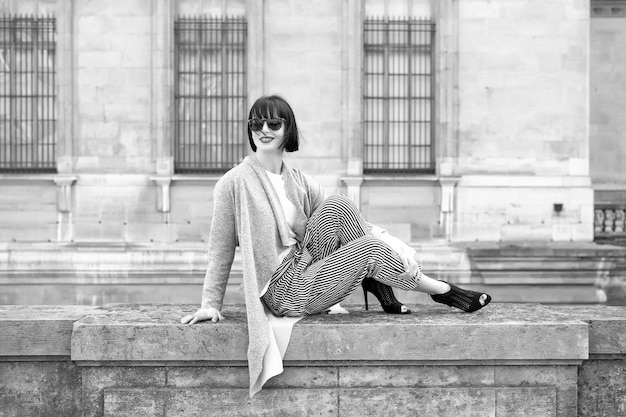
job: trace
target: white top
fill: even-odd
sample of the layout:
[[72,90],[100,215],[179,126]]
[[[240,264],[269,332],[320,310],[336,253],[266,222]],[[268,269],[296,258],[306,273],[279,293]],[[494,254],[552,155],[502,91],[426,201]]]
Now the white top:
[[271,183],[279,198],[287,223],[289,234],[289,241],[286,247],[279,255],[279,264],[289,252],[292,246],[297,243],[296,236],[293,230],[296,217],[296,207],[287,197],[285,189],[284,182],[282,175],[271,173],[273,172],[266,171]]

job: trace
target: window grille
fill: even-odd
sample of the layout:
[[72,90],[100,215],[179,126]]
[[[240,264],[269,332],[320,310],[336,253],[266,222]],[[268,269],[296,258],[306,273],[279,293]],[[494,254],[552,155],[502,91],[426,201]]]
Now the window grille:
[[434,35],[435,24],[428,20],[408,19],[400,20],[378,19],[366,19],[364,23],[364,98],[363,102],[364,138],[364,173],[433,173],[435,169],[434,147],[433,100]]
[[240,162],[245,155],[248,144],[246,125],[247,96],[246,91],[247,65],[246,61],[247,39],[247,25],[244,17],[196,18],[179,18],[175,23],[175,84],[174,159],[175,171],[179,173],[200,173],[225,172]]
[[56,19],[51,17],[13,16],[1,16],[0,21],[0,172],[56,172],[55,156],[56,148]]

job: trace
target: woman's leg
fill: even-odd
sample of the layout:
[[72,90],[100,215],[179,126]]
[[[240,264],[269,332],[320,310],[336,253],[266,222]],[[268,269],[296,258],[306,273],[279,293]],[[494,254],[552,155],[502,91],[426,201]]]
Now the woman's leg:
[[[433,279],[422,273],[415,259],[402,259],[399,249],[393,248],[393,239],[390,245],[379,238],[370,236],[367,224],[352,201],[342,196],[330,197],[316,212],[307,225],[306,246],[313,258],[319,265],[313,264],[304,274],[311,282],[311,290],[308,304],[305,308],[307,315],[322,311],[344,299],[366,278],[372,278],[386,285],[403,289],[420,291],[430,294],[434,301],[458,308],[469,312],[478,310],[486,305],[492,300],[488,294],[463,289],[445,282]],[[364,267],[364,261],[369,264],[394,265],[399,259],[402,265],[392,266],[393,274],[383,268],[379,270]],[[369,236],[367,240],[359,236]]]
[[339,195],[334,195],[329,197],[315,212],[308,221],[305,235],[303,242],[313,257],[313,262],[316,262],[327,257],[341,247],[352,241],[361,237],[369,235],[369,229],[364,219],[355,204],[349,198]]
[[425,293],[433,295],[447,293],[451,288],[449,284],[443,281],[437,280],[430,277],[425,274],[420,272],[419,276],[415,277],[415,281],[417,284],[413,289],[416,291]]
[[365,278],[372,278],[383,283],[387,282],[404,271],[404,264],[394,251],[387,245],[375,237],[369,236],[363,236],[347,243],[325,258],[320,260],[313,264],[303,273],[302,280],[310,282],[310,289],[307,302],[302,313],[306,315],[315,314],[326,311],[329,307],[342,301],[352,293]]
[[[342,196],[331,196],[320,206],[309,220],[303,242],[305,250],[302,258],[309,257],[310,261],[300,269],[301,259],[291,266],[281,271],[275,278],[263,298],[264,302],[275,314],[294,316],[319,313],[344,299],[358,287],[363,279],[369,276],[381,281],[404,272],[404,264],[393,250],[379,239],[370,235],[368,226],[361,214],[352,201]],[[393,294],[389,287],[388,293]]]

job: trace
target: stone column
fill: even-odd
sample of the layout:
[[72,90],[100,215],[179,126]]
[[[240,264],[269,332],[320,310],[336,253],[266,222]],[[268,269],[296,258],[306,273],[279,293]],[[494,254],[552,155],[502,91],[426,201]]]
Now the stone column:
[[57,105],[59,106],[57,124],[57,135],[56,158],[57,172],[64,174],[73,172],[74,164],[74,137],[75,133],[73,121],[74,96],[73,85],[74,70],[73,65],[73,51],[74,47],[72,30],[74,10],[73,1],[69,0],[59,1],[57,19],[57,77],[58,82]]
[[440,177],[439,181],[441,188],[440,211],[440,222],[444,238],[448,241],[451,240],[453,233],[455,206],[455,188],[459,180],[459,177]]
[[342,48],[344,52],[342,58],[342,83],[344,87],[342,94],[342,123],[344,151],[347,177],[340,178],[346,186],[348,196],[360,207],[361,186],[363,182],[363,132],[361,111],[362,107],[362,73],[363,51],[363,2],[359,0],[349,0],[344,3],[343,15]]
[[265,66],[265,0],[248,0],[246,4],[246,14],[248,22],[248,59],[247,63],[248,67],[248,103],[250,107],[255,99],[266,93]]
[[437,170],[440,175],[454,175],[455,166],[458,155],[459,137],[458,123],[459,111],[458,68],[459,52],[458,27],[459,23],[458,8],[459,2],[454,0],[443,0],[436,3],[434,12],[436,21],[436,61],[437,65],[436,74],[435,131],[437,140],[436,145]]
[[175,13],[173,0],[161,0],[152,3],[151,29],[152,81],[151,121],[150,125],[151,135],[155,144],[153,148],[153,158],[155,162],[155,172],[160,175],[172,175],[174,171],[174,165],[172,143],[172,115],[173,105],[172,101],[173,81],[173,48],[172,31]]

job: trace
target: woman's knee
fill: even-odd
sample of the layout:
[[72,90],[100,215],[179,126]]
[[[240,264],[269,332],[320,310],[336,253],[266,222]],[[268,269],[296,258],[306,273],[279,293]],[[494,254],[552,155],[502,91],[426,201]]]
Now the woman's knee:
[[360,213],[358,209],[353,201],[347,197],[342,195],[337,194],[329,196],[325,201],[323,206],[344,212]]
[[366,235],[358,239],[359,243],[364,251],[372,251],[376,252],[389,249],[388,245],[387,245],[380,239],[374,236],[370,235]]

